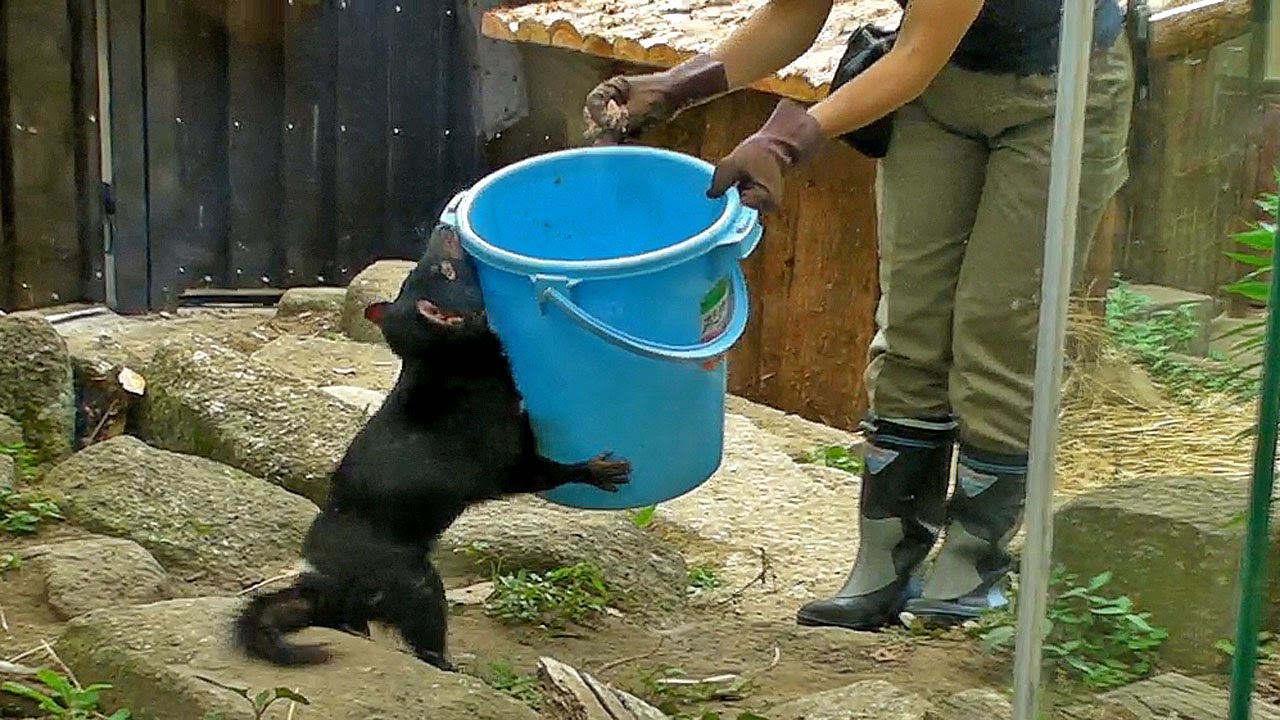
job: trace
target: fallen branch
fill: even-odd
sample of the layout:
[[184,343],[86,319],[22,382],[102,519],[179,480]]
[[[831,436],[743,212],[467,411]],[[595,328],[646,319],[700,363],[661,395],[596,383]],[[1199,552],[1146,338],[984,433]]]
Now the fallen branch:
[[586,673],[579,671],[552,658],[543,656],[538,659],[538,675],[544,690],[548,717],[566,720],[667,720],[666,715],[642,700],[624,691],[610,687]]
[[714,604],[717,607],[727,604],[741,597],[750,588],[758,583],[763,586],[767,584],[769,578],[774,577],[771,562],[764,547],[757,547],[756,550],[759,555],[760,563],[760,569],[756,576],[750,581],[733,593]]
[[655,647],[646,653],[629,656],[617,659],[604,664],[597,671],[597,673],[602,673],[628,663],[649,658],[656,654],[662,647],[666,637],[660,636]]

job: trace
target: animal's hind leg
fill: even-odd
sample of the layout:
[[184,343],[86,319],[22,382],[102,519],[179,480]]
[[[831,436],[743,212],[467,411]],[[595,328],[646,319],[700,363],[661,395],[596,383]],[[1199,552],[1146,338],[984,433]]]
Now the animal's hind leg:
[[447,634],[447,605],[444,586],[441,578],[431,562],[425,562],[413,576],[404,578],[394,590],[389,591],[379,604],[379,615],[387,622],[393,625],[418,658],[442,670],[454,671],[446,650]]

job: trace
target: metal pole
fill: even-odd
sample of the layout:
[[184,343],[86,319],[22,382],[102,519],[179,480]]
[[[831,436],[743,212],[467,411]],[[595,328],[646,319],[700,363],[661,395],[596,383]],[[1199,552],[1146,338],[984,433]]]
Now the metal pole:
[[1042,651],[1052,547],[1052,503],[1064,341],[1076,237],[1079,188],[1094,9],[1094,0],[1064,0],[1060,37],[1054,134],[1052,147],[1036,358],[1025,519],[1026,538],[1021,565],[1014,665],[1014,720],[1034,720],[1038,717]]
[[[1276,447],[1280,414],[1280,278],[1280,252],[1273,251],[1265,335],[1263,374],[1262,378],[1245,544],[1241,565],[1241,577],[1235,653],[1232,660],[1229,720],[1248,720],[1255,677],[1262,608],[1265,603],[1270,511],[1275,475]],[[1280,201],[1274,211],[1280,219]],[[1280,227],[1275,235],[1280,241]]]

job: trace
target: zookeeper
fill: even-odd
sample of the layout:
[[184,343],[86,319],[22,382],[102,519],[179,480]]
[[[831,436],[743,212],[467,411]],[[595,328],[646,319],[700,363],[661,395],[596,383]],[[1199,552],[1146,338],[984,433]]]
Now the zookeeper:
[[[763,126],[718,163],[708,194],[716,198],[735,185],[745,203],[766,213],[778,209],[787,172],[825,150],[829,141],[885,118],[892,123],[887,152],[879,160],[877,183],[880,298],[865,378],[869,396],[864,475],[860,498],[860,543],[846,580],[833,596],[803,605],[796,614],[799,624],[869,630],[894,622],[903,609],[930,623],[952,624],[1008,602],[1002,585],[1012,562],[1006,544],[1021,525],[1025,489],[1038,309],[1055,107],[1061,0],[897,0],[905,8],[898,36],[889,51],[811,108],[783,98]],[[619,141],[705,101],[756,82],[791,63],[812,45],[831,12],[832,0],[770,0],[713,50],[662,72],[610,78],[587,95],[588,137],[599,143]],[[1106,203],[1128,178],[1127,144],[1135,73],[1122,10],[1115,0],[1096,0],[1080,193],[1077,281]],[[927,578],[914,577],[945,528],[945,539]],[[948,499],[953,453],[958,452],[955,489]]]

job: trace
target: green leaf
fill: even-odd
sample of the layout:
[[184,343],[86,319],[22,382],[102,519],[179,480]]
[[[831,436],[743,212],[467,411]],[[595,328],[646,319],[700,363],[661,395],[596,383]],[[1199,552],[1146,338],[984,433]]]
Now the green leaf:
[[274,689],[275,698],[289,700],[301,705],[310,705],[309,699],[295,691],[285,687],[278,687]]
[[1242,281],[1224,286],[1224,290],[1244,297],[1248,299],[1263,302],[1267,300],[1268,296],[1269,284],[1253,281]]
[[1269,267],[1271,263],[1271,259],[1269,257],[1257,255],[1233,252],[1225,252],[1227,256],[1243,264],[1256,267]]
[[130,709],[120,709],[108,717],[108,720],[132,720],[132,714]]

